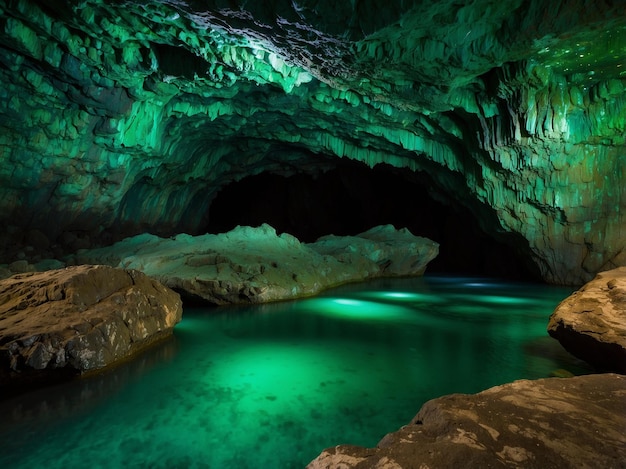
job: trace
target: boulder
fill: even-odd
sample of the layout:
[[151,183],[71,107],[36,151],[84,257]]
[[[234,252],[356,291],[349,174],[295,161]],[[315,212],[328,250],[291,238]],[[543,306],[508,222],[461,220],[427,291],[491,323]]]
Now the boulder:
[[0,281],[0,375],[3,391],[41,382],[60,376],[64,377],[98,370],[127,358],[150,344],[171,334],[174,326],[181,319],[182,305],[179,295],[138,271],[117,269],[106,266],[85,265],[38,273],[19,274]]
[[407,228],[397,230],[391,225],[381,225],[354,236],[338,236],[330,235],[319,238],[316,242],[308,246],[320,254],[333,256],[341,262],[345,262],[355,265],[363,263],[364,270],[372,263],[377,265],[376,274],[380,276],[395,276],[422,275],[426,269],[427,265],[438,253],[438,244],[423,238],[414,236]]
[[168,239],[146,234],[128,238],[109,247],[80,252],[71,261],[75,263],[102,264],[139,270],[186,296],[215,304],[260,303],[314,295],[324,289],[344,283],[385,276],[413,276],[423,274],[427,264],[438,254],[438,244],[425,238],[414,236],[407,229],[397,230],[391,225],[377,227],[359,235],[347,237],[326,236],[314,243],[307,244],[286,233],[279,235],[270,225],[264,224],[258,227],[239,226],[225,234],[194,236],[183,234]]
[[610,371],[626,374],[626,266],[599,273],[596,277],[559,304],[550,318],[548,329],[549,334],[556,339],[572,354],[586,361],[600,371]]
[[429,401],[421,409],[411,423],[384,437],[374,449],[344,445],[326,449],[306,469],[354,468],[419,469],[486,468],[490,467],[555,469],[579,467],[586,468],[624,468],[626,459],[626,413],[626,375],[605,374],[565,378],[550,378],[532,381],[524,380],[495,387],[474,395],[454,394]]

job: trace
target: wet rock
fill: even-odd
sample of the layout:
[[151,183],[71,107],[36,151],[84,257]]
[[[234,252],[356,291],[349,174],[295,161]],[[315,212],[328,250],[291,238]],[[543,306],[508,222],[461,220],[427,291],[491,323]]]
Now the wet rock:
[[265,224],[259,227],[238,227],[225,234],[196,236],[181,235],[171,238],[162,238],[152,235],[139,235],[117,243],[110,247],[79,252],[72,261],[76,263],[96,263],[139,270],[157,279],[165,285],[186,295],[216,304],[259,303],[313,295],[326,288],[343,283],[385,276],[402,276],[421,275],[428,264],[438,253],[438,244],[427,239],[414,236],[407,230],[397,230],[391,226],[378,227],[353,237],[325,237],[314,243],[306,244],[286,233],[279,236],[273,228]]
[[19,274],[0,281],[0,375],[3,392],[21,386],[36,384],[55,375],[66,376],[98,370],[124,359],[152,343],[171,334],[173,327],[181,319],[182,307],[179,295],[140,272],[113,268],[106,266],[80,266],[40,273]]
[[586,361],[601,371],[610,371],[626,374],[626,266],[600,273],[591,281],[560,303],[551,316],[548,327],[549,334],[560,342],[572,354]]
[[566,378],[551,378],[533,381],[525,380],[495,387],[474,395],[454,394],[429,401],[421,409],[411,423],[384,437],[375,448],[341,445],[324,450],[306,469],[355,468],[430,469],[503,467],[555,469],[581,467],[623,468],[626,460],[626,413],[626,376],[614,374],[603,374]]
[[392,225],[383,225],[371,229],[356,236],[324,236],[308,246],[323,255],[330,255],[344,262],[355,264],[362,262],[369,264],[374,263],[379,267],[378,275],[390,276],[419,275],[423,274],[429,261],[433,259],[438,252],[434,243],[425,242],[424,238],[416,237],[407,229],[396,230]]

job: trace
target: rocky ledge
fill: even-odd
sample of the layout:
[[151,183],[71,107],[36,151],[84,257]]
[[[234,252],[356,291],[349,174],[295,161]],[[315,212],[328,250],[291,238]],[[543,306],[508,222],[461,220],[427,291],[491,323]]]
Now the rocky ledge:
[[89,266],[85,265],[44,272],[20,274],[0,281],[0,379],[2,394],[9,394],[20,388],[100,369],[126,358],[171,333],[175,324],[181,320],[182,304],[179,295],[138,271],[117,269],[106,266]]
[[579,290],[561,302],[552,315],[548,327],[549,334],[560,342],[564,348],[574,355],[586,361],[600,371],[610,371],[626,374],[626,266],[600,273],[591,281],[586,284]]
[[626,459],[626,376],[614,374],[603,374],[566,378],[553,378],[531,381],[525,380],[495,387],[474,395],[455,394],[432,400],[425,404],[411,423],[384,437],[374,449],[343,445],[327,449],[308,465],[307,469],[353,468],[418,469],[445,469],[459,467],[483,468],[494,467],[558,469],[567,468],[624,468]]
[[396,230],[392,225],[378,226],[355,236],[326,236],[306,245],[287,233],[278,235],[270,225],[264,224],[258,227],[239,226],[225,234],[194,236],[181,234],[171,238],[162,238],[148,234],[128,238],[109,247],[81,251],[69,260],[74,264],[104,264],[116,267],[140,270],[186,297],[195,298],[215,304],[260,303],[309,296],[339,284],[386,276],[413,276],[423,274],[427,265],[438,253],[438,244],[430,240],[412,235],[407,229]]

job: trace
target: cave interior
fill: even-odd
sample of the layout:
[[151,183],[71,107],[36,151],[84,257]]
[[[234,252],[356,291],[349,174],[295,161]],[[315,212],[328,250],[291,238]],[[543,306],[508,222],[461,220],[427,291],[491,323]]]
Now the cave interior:
[[472,2],[376,1],[220,1],[156,2],[77,0],[43,2],[24,0],[0,4],[0,73],[3,84],[0,102],[0,222],[5,226],[0,239],[0,261],[5,269],[17,260],[33,263],[146,232],[158,235],[220,233],[239,225],[269,224],[308,243],[325,234],[351,235],[380,224],[392,224],[440,243],[442,249],[428,271],[505,277],[572,285],[584,283],[600,271],[626,264],[625,103],[626,16],[622,2],[566,0],[557,2],[476,0]]
[[[398,442],[410,468],[421,450],[430,466],[434,453],[457,460],[437,467],[465,466],[473,450],[478,466],[611,466],[623,456],[623,377],[609,373],[565,381],[572,358],[545,334],[545,301],[535,308],[518,289],[500,290],[500,284],[455,278],[465,293],[381,291],[351,297],[348,291],[364,278],[386,277],[395,261],[412,274],[396,281],[432,285],[448,277],[417,278],[427,257],[427,273],[525,280],[524,292],[559,300],[570,287],[600,283],[572,294],[583,310],[568,309],[572,322],[558,321],[562,347],[582,359],[624,363],[623,329],[626,265],[626,6],[623,0],[1,0],[0,5],[0,259],[0,385],[21,391],[79,375],[103,378],[79,380],[76,400],[61,387],[8,403],[7,420],[26,420],[28,431],[7,429],[0,465],[68,464],[68,456],[112,466],[180,465],[195,457],[206,468],[206,447],[224,450],[217,467],[245,467],[244,457],[253,458],[252,467],[275,467],[278,453],[295,451],[302,460],[314,424],[327,442],[329,425],[340,434],[328,446],[346,437],[336,416],[364,419],[357,429],[375,430],[383,401],[405,391],[408,406],[420,399],[406,380],[415,378],[420,389],[435,376],[452,385],[441,402],[461,402],[458,413],[446,415],[445,407],[427,407],[425,412],[374,447],[334,446],[329,450],[345,464],[372,467],[402,467],[382,454]],[[301,246],[325,235],[351,236],[381,225],[393,225],[425,238],[411,253],[401,241],[379,258],[379,239],[345,238],[337,256]],[[298,427],[280,392],[292,389],[268,370],[290,380],[297,371],[318,402],[294,393],[293,410],[305,412]],[[143,387],[127,400],[116,372],[154,367],[154,381],[131,377]],[[106,395],[120,401],[123,410],[96,414],[93,425],[73,425]],[[246,302],[265,312],[313,301],[298,313],[286,308],[285,322],[268,322],[281,314],[233,314]],[[495,408],[461,394],[517,379],[523,379],[482,394]],[[341,375],[306,370],[298,356],[316,365],[338,365]],[[221,232],[241,235],[227,248],[210,244]],[[111,245],[124,254],[124,261],[109,252],[89,263],[91,252]],[[396,385],[373,373],[376,365],[400,378]],[[37,408],[55,427],[40,426],[33,418]],[[157,249],[142,258],[137,251],[169,245],[169,258]],[[490,379],[465,390],[456,386],[483,377]],[[152,358],[130,359],[154,344]],[[579,337],[573,324],[604,342]],[[176,437],[183,460],[170,459]],[[339,384],[347,384],[345,400],[335,400]],[[317,293],[343,284],[346,297],[332,296],[339,290]],[[172,359],[191,349],[194,361]],[[423,309],[415,316],[403,302]],[[527,370],[538,365],[542,372],[530,377]],[[334,342],[316,341],[327,331]],[[209,246],[197,256],[201,237]],[[211,433],[212,423],[229,434]],[[58,390],[58,406],[47,398]],[[498,319],[492,328],[484,311]],[[247,397],[253,406],[238,410]]]

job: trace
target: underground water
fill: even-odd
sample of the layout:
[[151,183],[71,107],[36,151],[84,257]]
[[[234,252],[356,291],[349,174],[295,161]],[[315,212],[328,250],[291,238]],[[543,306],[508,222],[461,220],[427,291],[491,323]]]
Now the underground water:
[[546,332],[547,321],[556,304],[571,293],[571,288],[470,278],[429,276],[421,278],[381,280],[336,288],[314,298],[249,307],[186,309],[172,339],[122,366],[102,375],[40,390],[0,402],[0,467],[7,468],[230,468],[302,468],[325,448],[343,443],[372,447],[386,434],[408,423],[425,401],[450,393],[472,393],[521,378],[537,379],[566,372],[581,374],[592,371],[570,356]]

